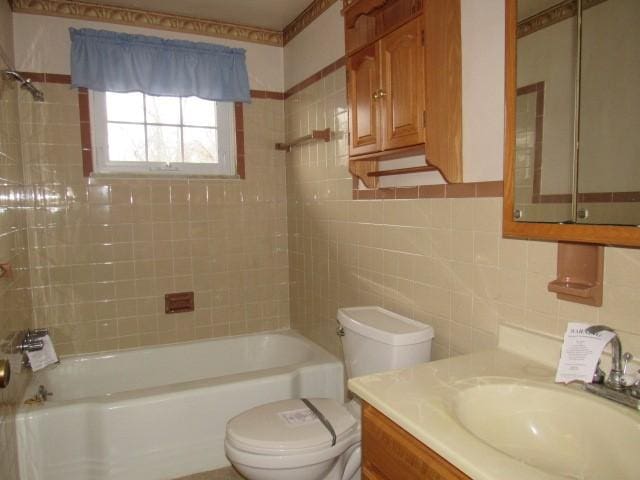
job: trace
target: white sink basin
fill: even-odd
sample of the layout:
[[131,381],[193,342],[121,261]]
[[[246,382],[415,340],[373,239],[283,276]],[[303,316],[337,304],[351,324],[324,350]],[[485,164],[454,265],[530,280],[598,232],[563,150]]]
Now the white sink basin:
[[577,479],[619,480],[640,478],[638,458],[640,442],[640,414],[630,410],[627,414],[583,393],[561,388],[548,388],[525,384],[503,383],[488,383],[470,387],[460,391],[454,399],[454,412],[457,419],[466,429],[487,444],[509,456],[558,477]]

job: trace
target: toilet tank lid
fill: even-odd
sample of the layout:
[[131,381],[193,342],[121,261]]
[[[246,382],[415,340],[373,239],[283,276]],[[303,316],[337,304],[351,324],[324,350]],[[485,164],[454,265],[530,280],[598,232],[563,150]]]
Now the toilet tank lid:
[[345,329],[349,329],[361,335],[386,344],[395,345],[408,345],[430,341],[434,335],[432,327],[377,306],[368,306],[364,307],[338,308],[337,318],[339,322]]

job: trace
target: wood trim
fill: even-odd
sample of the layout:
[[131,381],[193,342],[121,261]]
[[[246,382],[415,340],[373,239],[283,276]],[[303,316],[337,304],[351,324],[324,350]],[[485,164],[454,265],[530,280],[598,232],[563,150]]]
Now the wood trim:
[[10,0],[11,8],[14,12],[70,18],[83,19],[93,21],[128,25],[159,30],[166,30],[212,37],[224,38],[279,47],[283,47],[283,33],[279,31],[231,23],[129,8],[109,5],[95,4],[88,2],[65,0]]
[[335,0],[315,0],[307,7],[291,22],[283,29],[283,45],[285,45],[289,42],[337,1]]
[[506,237],[602,244],[609,245],[633,246],[640,247],[640,228],[614,226],[551,224],[514,222],[513,218],[514,200],[513,195],[514,181],[515,129],[516,75],[516,0],[505,0],[505,124],[504,169],[503,235]]
[[386,170],[380,170],[369,172],[366,175],[372,177],[389,176],[403,174],[415,173],[437,171],[439,170],[435,167],[424,165],[426,166],[421,166],[401,168]]
[[[414,20],[421,17],[423,10],[421,5],[420,8],[416,10],[416,12],[402,19],[402,21],[395,23],[391,29],[382,31],[378,34],[370,38],[365,44],[359,45],[355,47],[346,47],[346,55],[347,57],[351,56],[355,54],[359,51],[365,48],[369,45],[377,42],[381,40],[397,29]],[[345,25],[345,36],[347,35],[347,31],[348,25]],[[385,1],[381,1],[380,7],[384,6]]]
[[[427,163],[438,168],[448,183],[463,183],[462,140],[462,107],[461,34],[461,9],[460,0],[428,0],[424,4],[425,56],[426,88],[425,92],[426,104],[426,113],[425,130]],[[441,112],[448,112],[444,116]]]
[[349,157],[349,161],[361,161],[374,159],[381,161],[392,160],[413,155],[424,155],[424,144],[420,144],[412,146],[399,148],[386,151],[380,151],[368,154],[354,155]]

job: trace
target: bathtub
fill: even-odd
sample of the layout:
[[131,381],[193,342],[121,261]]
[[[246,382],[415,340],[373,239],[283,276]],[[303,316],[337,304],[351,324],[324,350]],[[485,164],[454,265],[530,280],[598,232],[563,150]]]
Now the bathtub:
[[108,353],[64,357],[61,364],[36,373],[25,398],[33,395],[40,384],[54,393],[43,405],[21,407],[16,420],[21,480],[142,480],[171,479],[228,465],[223,446],[226,421],[247,409],[263,403],[289,398],[319,396],[344,401],[343,365],[335,357],[295,332],[283,331]]

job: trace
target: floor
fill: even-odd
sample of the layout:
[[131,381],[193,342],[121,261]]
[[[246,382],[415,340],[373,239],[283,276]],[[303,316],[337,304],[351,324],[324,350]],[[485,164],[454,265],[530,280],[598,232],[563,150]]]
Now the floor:
[[243,477],[231,467],[227,467],[222,469],[194,474],[174,480],[244,480],[244,477]]

